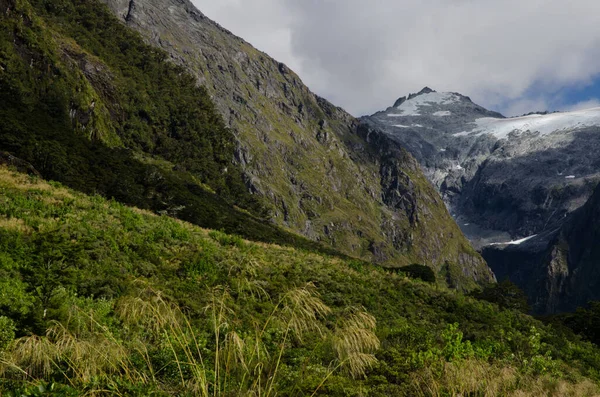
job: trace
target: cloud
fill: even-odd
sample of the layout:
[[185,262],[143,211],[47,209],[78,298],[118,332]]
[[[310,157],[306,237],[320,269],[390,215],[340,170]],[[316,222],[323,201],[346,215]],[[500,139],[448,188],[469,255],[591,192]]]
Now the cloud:
[[201,10],[224,26],[297,71],[310,88],[356,115],[366,114],[390,106],[397,97],[420,90],[425,84],[441,91],[457,91],[470,96],[475,101],[485,106],[506,111],[532,111],[525,106],[557,105],[554,95],[564,87],[591,84],[600,72],[600,2],[593,0],[574,0],[567,2],[554,0],[371,0],[193,0]]
[[561,110],[569,111],[573,111],[598,107],[600,107],[600,100],[592,98],[587,100],[563,107]]
[[503,107],[503,114],[510,117],[515,116],[520,116],[528,113],[534,111],[541,111],[555,108],[549,104],[547,100],[542,97],[538,97],[536,98],[521,98],[511,101]]

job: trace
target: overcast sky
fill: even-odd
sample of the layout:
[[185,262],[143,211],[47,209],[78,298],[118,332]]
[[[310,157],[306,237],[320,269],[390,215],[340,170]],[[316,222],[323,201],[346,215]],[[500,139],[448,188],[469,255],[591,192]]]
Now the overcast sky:
[[600,0],[258,0],[192,0],[203,13],[263,51],[292,68],[313,91],[358,116],[372,113],[392,105],[397,98],[427,86],[439,91],[454,91],[470,96],[475,102],[508,115],[515,115],[538,110],[562,110],[600,105],[600,47]]

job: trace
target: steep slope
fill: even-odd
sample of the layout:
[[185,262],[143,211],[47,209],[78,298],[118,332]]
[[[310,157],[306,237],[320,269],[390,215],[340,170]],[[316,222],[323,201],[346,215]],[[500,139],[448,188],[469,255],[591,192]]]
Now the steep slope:
[[[574,310],[578,307],[585,306],[588,302],[600,300],[600,211],[600,186],[584,206],[574,212],[564,223],[561,228],[550,233],[546,236],[537,236],[521,244],[508,247],[500,246],[488,247],[482,252],[501,279],[506,277],[523,286],[530,298],[534,310],[538,313],[554,313]],[[549,244],[544,243],[549,240]]]
[[[236,158],[245,171],[247,187],[271,205],[273,221],[317,241],[322,241],[348,254],[394,266],[415,262],[424,263],[454,279],[475,278],[482,282],[491,280],[492,276],[456,226],[410,156],[404,154],[394,160],[386,148],[364,140],[367,134],[357,130],[358,123],[352,116],[312,93],[291,70],[209,20],[188,1],[127,0],[103,0],[124,23],[140,32],[148,42],[169,51],[173,61],[187,68],[210,93],[238,140]],[[370,141],[385,144],[384,139]]]
[[597,395],[600,378],[600,349],[516,311],[500,310],[497,306],[372,265],[275,245],[260,244],[94,196],[88,196],[65,187],[0,167],[0,395],[50,395],[203,396],[278,395],[366,396],[375,397],[429,395],[432,389],[443,395],[564,396]]
[[2,162],[18,166],[12,159],[16,157],[30,163],[42,175],[86,192],[103,194],[129,204],[176,216],[199,224],[240,234],[252,239],[290,244],[309,249],[324,249],[318,244],[274,226],[263,218],[265,212],[257,199],[246,191],[240,167],[234,163],[233,135],[225,126],[205,90],[196,86],[195,79],[181,68],[166,61],[168,55],[143,43],[139,36],[120,24],[102,4],[89,1],[22,1],[6,0],[1,3],[0,36],[0,145]]
[[600,119],[600,108],[567,113],[535,114],[514,118],[507,118],[476,105],[469,98],[456,93],[440,93],[425,87],[420,93],[401,98],[393,107],[362,119],[364,123],[384,130],[391,139],[406,147],[419,161],[428,177],[438,188],[468,237],[479,246],[489,243],[516,240],[560,227],[566,215],[583,205],[590,196],[599,179]]

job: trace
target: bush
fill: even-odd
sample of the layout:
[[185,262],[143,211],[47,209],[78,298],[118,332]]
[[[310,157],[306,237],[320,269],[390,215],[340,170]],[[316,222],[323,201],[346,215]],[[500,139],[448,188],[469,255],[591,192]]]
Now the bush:
[[435,274],[432,269],[426,266],[418,264],[413,264],[408,266],[402,267],[398,269],[398,272],[401,272],[405,274],[409,277],[415,279],[419,279],[425,282],[432,283],[436,283],[436,278]]
[[516,310],[527,314],[530,310],[530,307],[528,303],[526,294],[517,286],[507,279],[499,283],[486,286],[482,291],[474,291],[471,295],[475,298],[497,304],[500,308],[505,309]]
[[578,308],[575,313],[571,313],[560,316],[562,323],[575,332],[596,345],[600,345],[600,302],[590,302],[587,308]]
[[14,322],[10,319],[4,316],[0,316],[0,351],[5,350],[15,338],[15,326]]

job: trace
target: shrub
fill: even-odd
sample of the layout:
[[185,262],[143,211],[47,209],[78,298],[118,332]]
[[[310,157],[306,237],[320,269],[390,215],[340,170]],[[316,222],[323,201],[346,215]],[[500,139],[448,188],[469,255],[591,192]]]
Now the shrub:
[[528,303],[526,294],[517,286],[507,279],[499,283],[486,286],[483,290],[471,292],[471,295],[475,298],[497,304],[500,308],[505,309],[516,310],[527,314],[530,310],[530,307]]
[[409,277],[415,279],[419,279],[426,282],[431,283],[436,283],[436,277],[434,271],[429,267],[423,265],[417,264],[413,264],[411,265],[399,268],[398,271],[404,273]]
[[15,338],[15,330],[16,328],[14,322],[10,319],[4,316],[0,316],[0,351],[5,350]]

